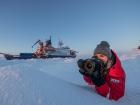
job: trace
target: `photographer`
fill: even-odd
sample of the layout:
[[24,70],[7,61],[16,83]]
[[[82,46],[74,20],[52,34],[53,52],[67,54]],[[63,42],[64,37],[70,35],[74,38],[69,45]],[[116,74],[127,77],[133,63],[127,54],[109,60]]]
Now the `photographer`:
[[80,59],[78,62],[78,65],[80,69],[79,71],[83,76],[84,80],[89,84],[87,85],[95,85],[95,88],[98,94],[99,94],[102,96],[106,97],[110,99],[117,100],[123,96],[124,96],[125,88],[125,73],[121,65],[121,63],[118,57],[115,52],[110,49],[110,45],[105,41],[101,41],[101,43],[97,45],[97,46],[94,51],[93,57],[90,59],[84,60]]

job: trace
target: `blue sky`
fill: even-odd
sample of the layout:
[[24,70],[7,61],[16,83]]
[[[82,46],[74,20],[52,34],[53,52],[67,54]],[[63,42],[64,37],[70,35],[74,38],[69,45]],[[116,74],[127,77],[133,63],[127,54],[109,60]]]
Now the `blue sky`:
[[40,39],[44,41],[51,35],[52,37],[53,44],[56,48],[58,39],[62,39],[66,46],[67,45],[81,53],[91,53],[100,41],[105,40],[109,42],[111,46],[111,48],[117,51],[123,51],[130,50],[137,47],[140,43],[140,0],[16,0],[0,0],[0,52],[12,52],[16,53],[21,52],[30,52],[35,51],[31,47],[36,40]]

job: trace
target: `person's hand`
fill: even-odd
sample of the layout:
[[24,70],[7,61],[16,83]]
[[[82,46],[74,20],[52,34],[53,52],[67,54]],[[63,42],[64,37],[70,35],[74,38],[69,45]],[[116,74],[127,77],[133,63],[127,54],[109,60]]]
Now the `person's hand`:
[[100,86],[104,84],[105,83],[105,79],[101,74],[99,71],[98,69],[98,71],[94,71],[92,75],[90,75],[90,77],[95,85],[98,86]]
[[90,77],[89,74],[89,73],[82,69],[79,69],[80,74],[82,74],[84,76]]

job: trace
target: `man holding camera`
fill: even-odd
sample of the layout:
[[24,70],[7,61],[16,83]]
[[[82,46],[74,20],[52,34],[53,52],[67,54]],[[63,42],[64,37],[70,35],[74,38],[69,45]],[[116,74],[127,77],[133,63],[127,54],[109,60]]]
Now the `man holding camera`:
[[121,65],[121,63],[118,57],[115,52],[110,49],[110,47],[109,43],[105,41],[101,41],[101,43],[97,45],[97,46],[94,51],[93,57],[89,59],[83,60],[81,59],[78,61],[79,71],[83,76],[84,80],[89,84],[87,85],[95,85],[95,88],[98,94],[99,94],[102,96],[106,97],[110,99],[117,100],[124,96],[125,90],[125,73]]

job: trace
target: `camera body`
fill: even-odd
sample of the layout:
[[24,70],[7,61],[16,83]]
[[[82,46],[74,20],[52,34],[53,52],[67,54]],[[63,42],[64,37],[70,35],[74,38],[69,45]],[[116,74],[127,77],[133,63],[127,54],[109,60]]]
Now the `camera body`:
[[82,60],[84,59],[79,59],[77,62],[79,68],[79,72],[83,75],[89,77],[93,82],[96,86],[100,86],[105,83],[105,77],[107,68],[106,70],[106,64],[104,64],[104,62],[95,57],[91,57],[93,58]]
[[81,70],[88,73],[89,74],[91,74],[95,72],[95,71],[99,71],[101,74],[103,71],[105,66],[103,62],[104,61],[102,61],[95,57],[87,59],[84,59],[86,60],[80,59],[77,61],[78,66],[80,69]]

